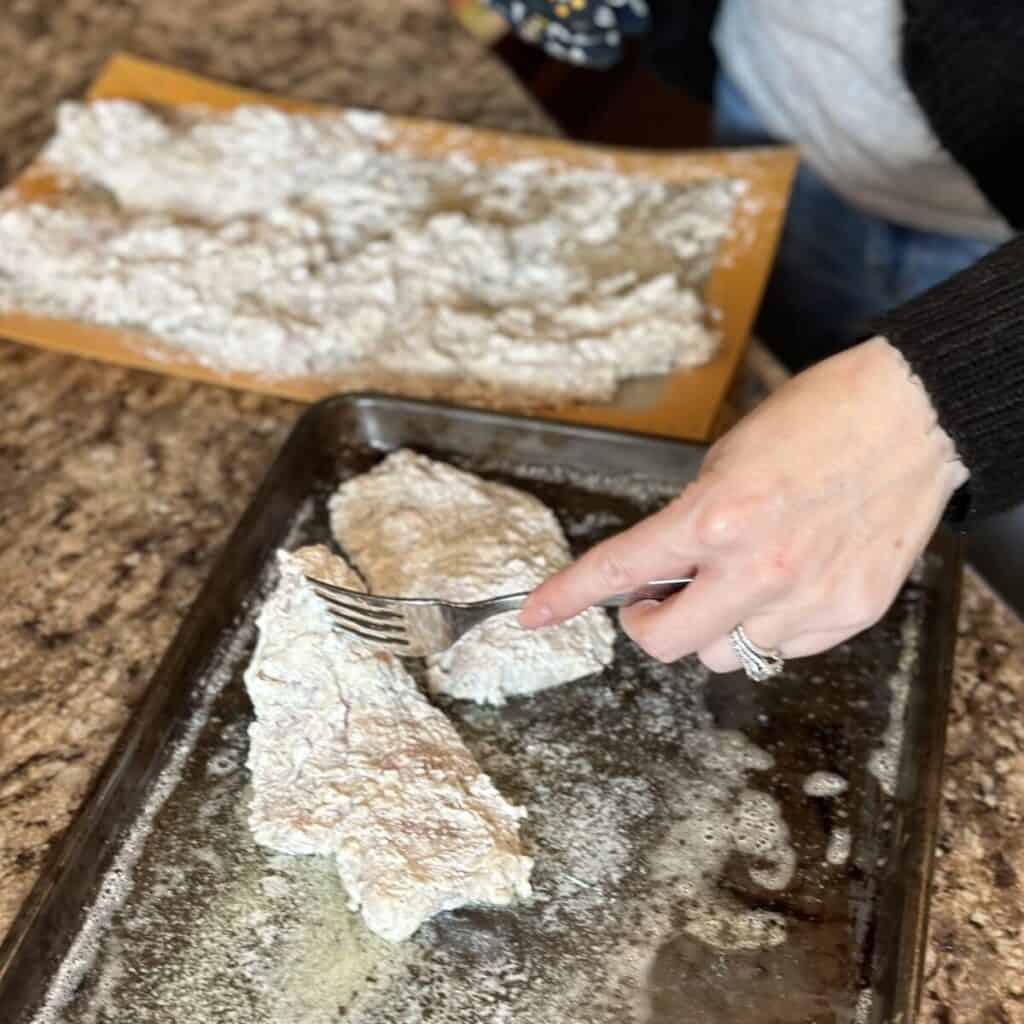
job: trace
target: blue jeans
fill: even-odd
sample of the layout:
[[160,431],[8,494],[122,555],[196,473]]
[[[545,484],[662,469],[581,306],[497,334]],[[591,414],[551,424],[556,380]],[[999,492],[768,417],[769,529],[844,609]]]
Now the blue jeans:
[[[924,231],[893,224],[856,209],[829,188],[815,172],[801,162],[797,172],[773,271],[768,281],[757,324],[758,334],[792,370],[801,369],[856,342],[867,320],[929,288],[982,257],[994,247],[991,242]],[[776,144],[736,86],[721,74],[715,86],[713,127],[716,143],[725,146]]]

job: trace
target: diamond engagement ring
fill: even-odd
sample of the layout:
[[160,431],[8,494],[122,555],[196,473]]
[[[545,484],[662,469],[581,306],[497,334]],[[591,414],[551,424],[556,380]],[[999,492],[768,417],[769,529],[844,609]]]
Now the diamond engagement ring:
[[780,674],[783,669],[784,661],[778,650],[761,648],[750,640],[742,626],[736,626],[728,635],[730,643],[744,671],[750,679],[760,682]]

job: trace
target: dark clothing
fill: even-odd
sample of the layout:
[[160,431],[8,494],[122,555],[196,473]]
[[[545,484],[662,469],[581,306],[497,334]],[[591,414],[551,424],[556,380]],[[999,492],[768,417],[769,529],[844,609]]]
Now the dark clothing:
[[901,351],[930,394],[941,425],[953,439],[972,476],[950,507],[947,518],[961,525],[1024,501],[1024,237],[1009,242],[974,265],[876,320],[866,333],[882,335]]
[[1024,6],[1018,0],[903,0],[905,16],[901,54],[905,78],[935,133],[947,151],[969,173],[990,202],[1016,230],[1024,229],[1024,145]]

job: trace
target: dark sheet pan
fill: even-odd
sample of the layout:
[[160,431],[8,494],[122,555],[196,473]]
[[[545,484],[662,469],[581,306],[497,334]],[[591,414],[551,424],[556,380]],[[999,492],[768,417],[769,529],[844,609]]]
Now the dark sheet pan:
[[341,479],[369,468],[387,451],[403,444],[532,491],[554,508],[579,551],[657,506],[696,472],[702,449],[672,441],[364,394],[328,400],[306,411],[229,543],[73,826],[65,834],[0,951],[0,1017],[4,1021],[201,1021],[520,1022],[687,1021],[774,1024],[910,1021],[919,991],[960,567],[957,543],[939,537],[883,623],[869,633],[823,657],[791,664],[782,680],[759,685],[737,676],[710,678],[696,665],[656,666],[621,638],[614,666],[604,674],[495,709],[445,704],[471,749],[507,796],[531,810],[523,833],[536,859],[534,900],[508,911],[466,910],[438,917],[400,948],[376,940],[345,908],[344,894],[326,862],[268,854],[252,844],[246,825],[246,730],[251,714],[241,681],[276,547],[326,539],[325,498]]

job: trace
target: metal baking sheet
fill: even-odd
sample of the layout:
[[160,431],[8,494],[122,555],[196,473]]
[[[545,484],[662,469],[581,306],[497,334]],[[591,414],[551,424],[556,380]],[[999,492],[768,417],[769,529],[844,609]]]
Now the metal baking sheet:
[[507,797],[528,807],[523,837],[535,859],[534,898],[508,909],[469,908],[439,916],[399,947],[375,938],[351,911],[329,862],[272,854],[254,845],[247,829],[246,730],[252,715],[241,680],[255,637],[254,618],[272,580],[274,549],[327,538],[325,499],[341,480],[368,469],[388,451],[404,445],[533,492],[555,509],[575,549],[582,550],[655,508],[695,474],[703,449],[662,439],[367,394],[322,401],[304,414],[230,541],[80,814],[62,840],[0,951],[0,1016],[6,1022],[286,1022],[587,1024],[684,1021],[739,1024],[863,1024],[911,1021],[918,996],[956,613],[959,548],[950,538],[937,539],[881,625],[829,654],[790,664],[783,678],[762,685],[738,676],[709,677],[693,660],[662,667],[620,638],[614,664],[606,673],[495,708],[444,703],[465,741]]

